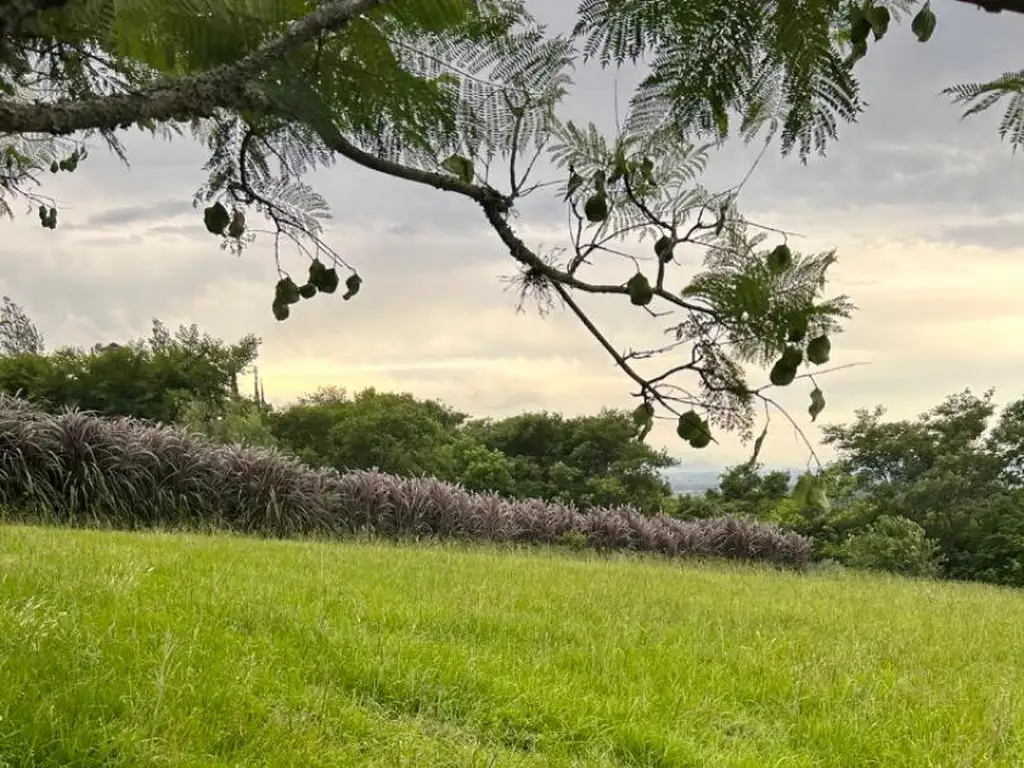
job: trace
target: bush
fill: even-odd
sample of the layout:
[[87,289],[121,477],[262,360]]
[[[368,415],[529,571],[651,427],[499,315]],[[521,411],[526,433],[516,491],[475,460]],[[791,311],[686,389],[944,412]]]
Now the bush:
[[0,508],[14,509],[22,519],[41,519],[68,525],[103,525],[129,529],[151,527],[208,527],[271,536],[370,534],[389,537],[438,538],[550,544],[563,541],[566,534],[582,534],[593,549],[655,552],[670,556],[715,556],[762,561],[801,568],[809,562],[810,540],[772,525],[729,518],[685,522],[664,516],[648,517],[629,507],[592,509],[584,513],[568,505],[503,499],[492,493],[477,493],[431,478],[399,478],[374,471],[340,473],[332,469],[314,469],[273,449],[223,445],[181,428],[144,424],[129,418],[109,419],[71,409],[53,416],[21,399],[0,396]]
[[848,537],[837,550],[844,564],[857,568],[886,571],[912,576],[935,576],[939,573],[940,563],[937,544],[926,536],[925,530],[918,523],[903,517],[882,515],[866,528]]

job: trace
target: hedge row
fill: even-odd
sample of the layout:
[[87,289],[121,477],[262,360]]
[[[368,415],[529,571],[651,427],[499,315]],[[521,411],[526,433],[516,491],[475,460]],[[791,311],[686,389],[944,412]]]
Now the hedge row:
[[374,471],[341,472],[313,468],[274,450],[221,445],[179,428],[148,424],[126,418],[107,418],[75,410],[50,415],[27,401],[0,395],[0,504],[20,516],[74,526],[101,525],[129,529],[156,527],[212,527],[245,533],[284,537],[303,535],[340,536],[357,533],[400,538],[409,537],[531,543],[581,542],[602,550],[631,550],[675,556],[713,556],[762,561],[801,568],[809,561],[810,540],[771,525],[729,518],[683,521],[664,516],[648,517],[630,508],[578,510],[569,506],[533,500],[518,501],[476,493],[430,478],[400,478]]

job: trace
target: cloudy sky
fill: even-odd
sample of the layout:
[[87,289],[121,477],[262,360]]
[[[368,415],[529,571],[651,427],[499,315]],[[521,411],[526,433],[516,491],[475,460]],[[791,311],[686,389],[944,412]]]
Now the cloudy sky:
[[[98,152],[75,174],[47,178],[44,191],[60,201],[60,227],[54,232],[40,228],[33,213],[4,224],[6,243],[0,290],[23,305],[53,345],[122,340],[147,334],[154,316],[172,325],[195,322],[206,331],[231,341],[251,331],[265,339],[259,364],[269,398],[280,404],[326,384],[406,391],[443,400],[473,414],[497,416],[538,409],[587,414],[605,406],[631,407],[631,385],[571,317],[515,313],[515,296],[499,278],[514,272],[509,258],[472,203],[448,194],[417,188],[346,163],[311,180],[335,208],[328,239],[366,280],[357,301],[320,299],[298,306],[287,323],[275,323],[268,309],[276,276],[267,242],[237,257],[220,250],[189,203],[202,178],[203,151],[186,141],[172,143],[130,136],[131,170]],[[996,134],[998,114],[960,122],[958,110],[937,93],[946,85],[985,79],[1019,67],[1024,16],[990,15],[951,0],[937,0],[939,26],[930,44],[917,44],[906,26],[895,28],[859,67],[869,110],[858,125],[845,127],[826,159],[764,158],[739,203],[750,219],[801,233],[798,250],[839,249],[833,289],[850,294],[861,309],[834,345],[833,364],[865,363],[822,380],[828,401],[824,422],[847,421],[855,409],[884,403],[895,417],[912,417],[956,390],[995,387],[1001,402],[1024,395],[1024,299],[1024,167]],[[613,73],[582,68],[563,115],[612,128],[616,88]],[[612,300],[585,304],[619,347],[651,345],[661,327]],[[538,198],[527,206],[516,224],[527,243],[553,245],[564,236],[554,200]],[[743,458],[746,449],[728,436],[697,455],[680,445],[666,424],[651,436],[692,467],[721,466]],[[759,147],[733,144],[714,157],[704,184],[716,189],[740,180]],[[762,455],[771,466],[805,463],[808,451],[778,417]],[[815,442],[818,433],[805,416],[807,387],[796,385],[779,396]],[[570,6],[533,0],[534,12],[558,30],[571,25]],[[624,73],[618,85],[623,100],[636,74]]]

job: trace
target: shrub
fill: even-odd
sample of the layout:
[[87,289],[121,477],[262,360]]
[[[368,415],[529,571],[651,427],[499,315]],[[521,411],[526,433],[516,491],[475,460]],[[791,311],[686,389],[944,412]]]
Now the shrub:
[[913,576],[937,576],[940,566],[937,544],[926,536],[925,530],[918,523],[903,517],[882,515],[866,528],[848,537],[839,548],[839,554],[843,562],[852,567],[893,572]]
[[16,510],[21,519],[40,519],[67,525],[103,525],[130,529],[152,527],[207,527],[271,536],[370,534],[387,537],[436,538],[550,544],[583,536],[596,549],[655,552],[670,556],[713,556],[764,561],[782,566],[805,567],[810,557],[810,540],[773,525],[730,518],[684,521],[662,515],[649,517],[629,507],[601,508],[581,512],[571,506],[532,500],[508,500],[491,493],[475,493],[432,478],[400,478],[374,471],[340,473],[332,469],[314,469],[273,449],[222,445],[180,428],[146,424],[127,418],[108,419],[72,409],[52,416],[24,400],[0,395],[0,507]]

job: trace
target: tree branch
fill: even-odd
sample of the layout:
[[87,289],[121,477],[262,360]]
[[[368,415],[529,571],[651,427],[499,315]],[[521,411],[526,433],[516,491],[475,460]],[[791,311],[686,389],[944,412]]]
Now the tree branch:
[[993,13],[998,13],[1004,10],[1017,13],[1024,13],[1024,0],[959,0],[976,6],[980,9]]
[[[328,148],[354,162],[372,170],[394,177],[462,195],[477,202],[483,209],[489,222],[516,261],[556,283],[588,293],[629,295],[625,285],[598,284],[582,281],[569,273],[547,264],[518,237],[505,218],[511,206],[511,199],[492,187],[468,183],[448,174],[422,170],[381,158],[355,146],[336,129],[319,125],[315,128]],[[681,308],[705,314],[712,314],[710,309],[684,300],[666,290],[657,289],[654,294]]]
[[[83,100],[64,99],[53,103],[24,104],[6,99],[0,101],[0,133],[36,133],[63,135],[78,131],[126,127],[141,121],[189,120],[195,117],[211,117],[221,109],[243,109],[261,106],[262,101],[258,86],[252,81],[279,59],[325,32],[335,32],[343,28],[353,19],[382,4],[388,0],[333,0],[290,25],[286,31],[235,63],[220,66],[198,75],[178,78],[165,78],[136,94],[121,94]],[[22,0],[22,5],[38,5],[59,0]]]

